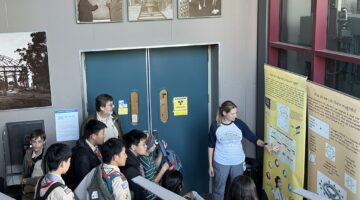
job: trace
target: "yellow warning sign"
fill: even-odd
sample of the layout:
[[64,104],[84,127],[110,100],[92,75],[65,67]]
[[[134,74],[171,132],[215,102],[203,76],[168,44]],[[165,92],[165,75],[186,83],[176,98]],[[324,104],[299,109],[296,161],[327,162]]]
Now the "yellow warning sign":
[[188,101],[187,97],[174,97],[173,100],[173,105],[174,111],[173,109],[174,116],[179,116],[188,115]]

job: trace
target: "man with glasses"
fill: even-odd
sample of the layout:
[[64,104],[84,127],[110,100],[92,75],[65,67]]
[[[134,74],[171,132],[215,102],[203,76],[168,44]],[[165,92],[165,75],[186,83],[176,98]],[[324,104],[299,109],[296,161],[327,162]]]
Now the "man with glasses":
[[125,175],[129,183],[130,190],[133,191],[134,195],[134,200],[142,200],[146,199],[145,196],[145,192],[143,188],[137,184],[132,181],[131,179],[138,176],[143,176],[144,178],[144,171],[143,167],[138,159],[138,156],[142,155],[146,155],[147,149],[146,141],[147,139],[147,135],[143,132],[139,130],[133,129],[135,130],[132,130],[124,136],[127,158],[125,167],[121,167],[121,170]]
[[107,128],[105,128],[105,135],[104,142],[111,138],[117,138],[122,139],[123,132],[122,131],[120,121],[117,115],[113,112],[114,106],[113,97],[107,94],[101,94],[96,97],[96,113],[93,115],[89,115],[87,119],[83,122],[81,130],[81,135],[84,135],[84,127],[86,123],[90,120],[95,119],[100,121],[106,124]]

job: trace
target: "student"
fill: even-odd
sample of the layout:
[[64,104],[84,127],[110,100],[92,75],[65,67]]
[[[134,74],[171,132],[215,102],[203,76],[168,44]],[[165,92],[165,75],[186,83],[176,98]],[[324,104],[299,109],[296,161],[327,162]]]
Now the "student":
[[[139,160],[144,169],[145,178],[156,183],[159,183],[161,179],[165,172],[169,169],[169,165],[166,161],[162,166],[158,172],[158,169],[163,158],[162,153],[159,153],[155,160],[155,156],[154,152],[156,148],[155,139],[153,135],[149,134],[147,137],[146,143],[147,147],[147,150],[145,155],[141,155],[139,156]],[[146,191],[146,199],[148,200],[152,200],[157,198],[153,193]]]
[[112,199],[119,200],[130,200],[131,198],[128,182],[123,174],[120,172],[119,167],[121,166],[125,166],[127,156],[125,151],[125,147],[122,141],[118,139],[112,138],[106,142],[102,145],[101,152],[103,156],[103,164],[101,164],[90,172],[89,172],[76,189],[75,192],[78,198],[85,200],[93,199],[94,194],[97,194],[97,199],[112,200]]
[[102,145],[104,141],[104,132],[106,125],[100,121],[96,120],[89,120],[85,126],[85,132],[84,137],[80,138],[77,142],[76,146],[72,150],[74,158],[77,159],[72,159],[71,166],[69,173],[66,174],[66,180],[69,184],[72,189],[76,188],[76,187],[81,181],[91,170],[97,166],[102,163],[102,156],[100,151],[97,145]]
[[183,190],[184,188],[183,176],[181,172],[176,170],[170,170],[165,173],[162,180],[162,186],[167,189],[177,194],[182,196],[187,199],[194,200],[205,200],[195,191],[194,191],[184,194]]
[[65,144],[57,143],[50,146],[46,152],[44,159],[49,170],[49,172],[45,176],[40,179],[36,185],[35,198],[33,199],[38,200],[42,199],[47,200],[71,200],[75,199],[73,192],[66,186],[64,181],[61,176],[67,172],[70,166],[70,162],[72,154],[70,148]]
[[[35,175],[33,175],[34,170],[37,171],[39,167],[44,154],[44,148],[46,140],[46,135],[43,129],[37,129],[33,131],[32,131],[30,135],[30,142],[31,146],[26,151],[24,156],[23,167],[23,178],[22,182],[23,186],[23,200],[29,199],[33,199],[34,193],[34,188],[39,178],[39,177],[43,175],[43,173],[42,172],[39,176]],[[41,171],[41,166],[40,169]]]
[[96,97],[96,111],[95,115],[89,115],[87,119],[83,122],[81,129],[81,135],[84,135],[84,128],[88,121],[91,120],[95,119],[100,121],[106,124],[105,133],[104,142],[111,138],[117,138],[122,139],[123,132],[122,131],[121,125],[118,116],[114,113],[113,112],[114,106],[113,97],[107,94],[101,94]]
[[258,200],[257,191],[256,192],[256,187],[253,181],[250,177],[243,175],[239,175],[241,176],[236,177],[232,183],[230,187],[229,196],[229,200]]
[[140,186],[132,181],[131,179],[138,176],[143,176],[144,178],[144,171],[143,167],[138,159],[138,156],[142,155],[146,155],[147,146],[146,143],[147,135],[141,131],[139,130],[133,129],[135,130],[132,130],[124,136],[124,138],[126,146],[126,153],[128,157],[127,160],[125,167],[121,167],[121,171],[125,174],[126,177],[129,182],[130,189],[134,194],[134,199],[137,200],[142,200],[146,199],[145,196],[145,190]]

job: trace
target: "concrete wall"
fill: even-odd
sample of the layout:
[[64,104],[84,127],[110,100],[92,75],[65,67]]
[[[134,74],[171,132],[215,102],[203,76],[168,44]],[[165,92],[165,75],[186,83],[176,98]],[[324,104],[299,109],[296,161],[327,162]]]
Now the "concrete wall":
[[[181,20],[177,19],[177,1],[174,0],[174,20],[163,21],[128,22],[126,17],[123,23],[76,24],[75,15],[75,0],[33,0],[29,1],[19,0],[0,0],[0,33],[46,31],[48,42],[49,66],[52,97],[52,107],[4,111],[0,111],[0,131],[4,130],[6,122],[24,121],[41,119],[45,121],[45,126],[48,137],[48,145],[56,141],[54,113],[55,109],[71,108],[80,110],[79,118],[82,122],[83,111],[82,98],[82,71],[80,63],[79,51],[83,49],[97,49],[182,44],[220,42],[219,71],[219,102],[230,98],[238,105],[239,111],[238,115],[254,130],[256,117],[256,74],[257,0],[222,0],[222,16],[218,18],[186,19]],[[254,149],[245,144],[249,156],[254,156]],[[2,142],[0,142],[0,163],[3,162],[3,151]],[[123,9],[125,17],[128,9]]]

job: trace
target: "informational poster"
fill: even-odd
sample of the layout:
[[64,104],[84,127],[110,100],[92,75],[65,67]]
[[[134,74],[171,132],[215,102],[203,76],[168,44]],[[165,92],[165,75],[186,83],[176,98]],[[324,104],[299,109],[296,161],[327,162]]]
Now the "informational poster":
[[174,97],[173,100],[173,105],[174,111],[173,109],[174,116],[177,116],[188,115],[188,98],[186,97]]
[[335,200],[355,200],[359,199],[360,193],[360,185],[356,182],[360,181],[360,100],[351,97],[321,86],[309,82],[308,85],[308,170],[308,189],[328,199]]
[[279,152],[270,154],[266,149],[264,153],[263,187],[269,200],[302,200],[302,197],[293,193],[292,189],[303,188],[304,180],[305,143],[306,139],[306,100],[307,96],[306,83],[306,77],[300,76],[266,64],[264,68],[265,74],[265,120],[265,132],[264,137],[266,142],[272,145],[279,147]]
[[59,142],[63,141],[78,140],[79,138],[79,125],[78,114],[78,110],[74,109],[67,109],[65,110],[56,110],[55,113],[56,133],[56,140]]
[[119,100],[118,103],[118,115],[128,115],[128,101],[126,100]]

